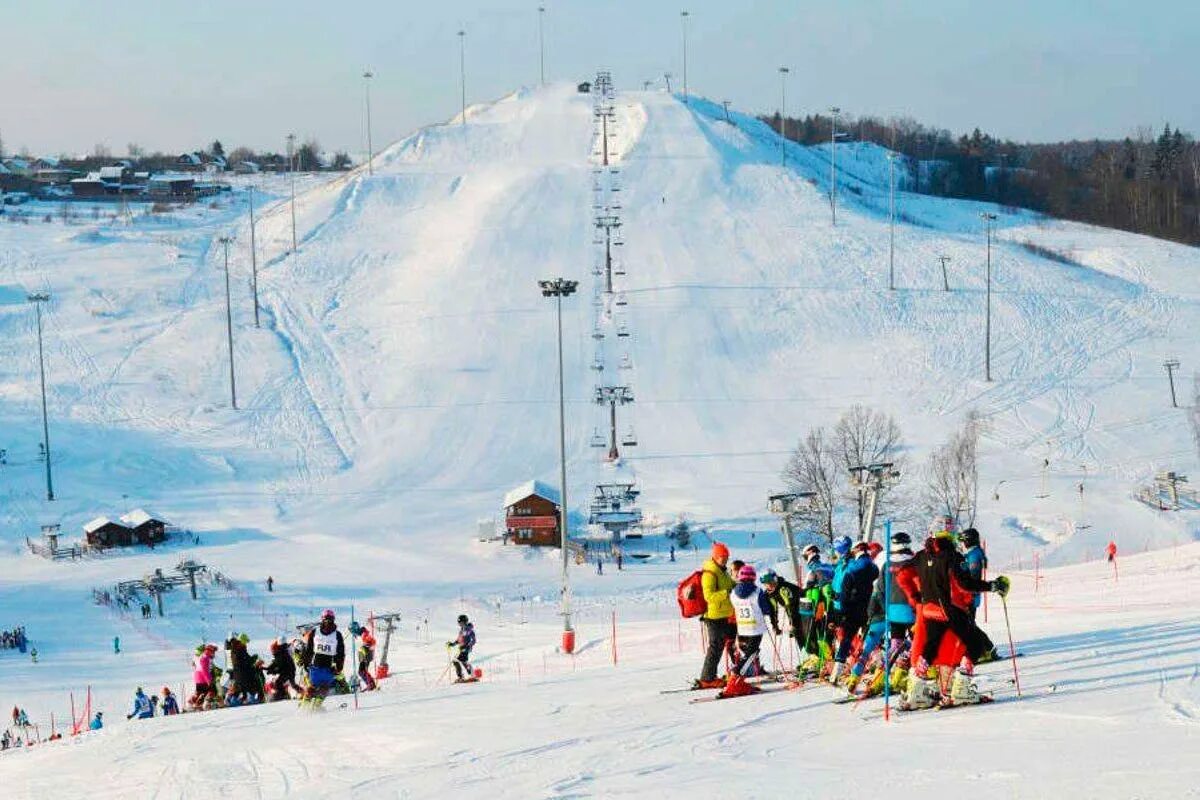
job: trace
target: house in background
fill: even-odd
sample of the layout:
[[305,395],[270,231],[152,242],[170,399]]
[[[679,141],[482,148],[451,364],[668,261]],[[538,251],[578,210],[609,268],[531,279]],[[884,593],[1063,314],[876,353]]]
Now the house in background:
[[542,482],[534,480],[523,484],[509,491],[504,498],[506,525],[506,541],[521,545],[559,547],[561,540],[559,507],[561,495],[556,489]]
[[109,547],[128,546],[133,543],[133,532],[127,526],[111,521],[108,517],[100,516],[90,521],[83,526],[86,542],[89,547],[104,548]]
[[132,541],[139,544],[156,544],[166,540],[166,522],[151,515],[143,509],[137,508],[120,517],[120,522],[132,532]]

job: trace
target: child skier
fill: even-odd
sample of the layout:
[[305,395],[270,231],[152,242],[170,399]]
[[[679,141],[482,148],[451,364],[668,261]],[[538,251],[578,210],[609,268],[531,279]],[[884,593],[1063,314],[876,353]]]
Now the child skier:
[[473,625],[465,614],[458,616],[457,621],[459,629],[456,639],[447,643],[448,648],[458,647],[457,653],[453,657],[453,663],[458,682],[465,682],[475,680],[473,670],[469,662],[470,654],[476,643],[476,636]]
[[[968,528],[960,535],[960,544],[963,548],[964,564],[968,573],[975,579],[983,581],[988,564],[986,555],[982,548],[979,533],[975,528]],[[967,610],[973,622],[975,621],[982,597],[982,593],[975,593],[971,605]]]
[[747,683],[746,678],[761,673],[759,654],[762,639],[767,630],[766,619],[772,613],[771,603],[766,594],[756,586],[756,572],[753,566],[743,565],[738,572],[738,582],[730,594],[730,601],[733,605],[737,628],[738,656],[734,671],[725,687],[717,696],[724,697],[735,697],[759,692],[758,688]]
[[309,682],[305,698],[312,706],[319,706],[334,684],[335,675],[342,672],[345,655],[345,644],[341,633],[337,628],[333,609],[327,609],[323,612],[319,625],[306,633],[303,657],[303,663],[307,671]]
[[271,643],[272,660],[265,670],[267,674],[274,676],[270,686],[268,698],[272,702],[290,699],[289,686],[299,691],[295,683],[296,669],[295,661],[282,640],[277,640]]
[[135,693],[131,713],[127,715],[127,719],[150,719],[153,715],[153,707],[148,696],[144,692],[142,688],[138,687]]
[[365,692],[377,689],[376,683],[370,672],[370,666],[373,660],[376,641],[370,631],[363,629],[360,646],[358,650],[358,675]]
[[168,687],[163,687],[162,692],[163,698],[161,702],[162,712],[164,716],[176,715],[180,713],[180,709],[176,697]]

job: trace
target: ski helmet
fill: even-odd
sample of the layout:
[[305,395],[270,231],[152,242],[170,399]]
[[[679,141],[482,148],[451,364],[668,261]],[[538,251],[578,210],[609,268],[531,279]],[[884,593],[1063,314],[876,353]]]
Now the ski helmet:
[[460,614],[457,619],[457,623],[461,625],[468,624],[469,620],[467,614]]
[[748,564],[744,564],[739,570],[737,576],[739,581],[744,581],[753,582],[756,578],[756,571],[754,567]]
[[867,550],[870,556],[874,558],[882,552],[883,548],[882,544],[872,541],[867,544]]
[[321,618],[322,622],[326,619],[335,620],[335,612],[331,609],[326,608],[322,613]]
[[778,575],[772,570],[768,569],[763,572],[759,579],[760,583],[767,585],[777,583],[779,579]]
[[819,557],[820,553],[820,550],[818,546],[814,544],[810,544],[802,550],[802,555],[806,560],[810,560],[815,557]]
[[906,545],[911,544],[911,538],[908,533],[901,531],[894,533],[891,537],[891,544],[902,544]]
[[850,537],[844,535],[836,538],[833,542],[833,548],[836,554],[844,555],[850,551],[852,544]]
[[980,545],[980,535],[978,531],[972,527],[964,530],[960,536],[960,542],[967,547],[974,547]]

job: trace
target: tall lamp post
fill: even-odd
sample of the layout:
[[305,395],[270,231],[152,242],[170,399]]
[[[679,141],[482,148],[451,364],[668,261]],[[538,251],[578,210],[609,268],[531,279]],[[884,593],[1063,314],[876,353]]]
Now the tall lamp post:
[[545,86],[544,56],[544,19],[545,7],[539,4],[538,9],[538,30],[539,52],[539,67],[540,85]]
[[231,403],[233,409],[237,410],[237,404],[235,380],[234,356],[232,330],[230,281],[229,268],[229,247],[233,237],[223,236],[217,240],[224,246],[224,266],[227,315],[227,334],[229,358]]
[[683,97],[685,105],[688,104],[687,54],[687,23],[690,15],[688,11],[685,10],[680,12],[681,22],[683,63]]
[[43,420],[43,442],[46,471],[46,479],[47,501],[54,501],[51,466],[51,453],[48,434],[48,422],[44,360],[43,339],[41,308],[42,303],[48,302],[50,298],[47,293],[34,293],[27,296],[27,300],[35,305],[37,331],[42,414]]
[[831,176],[830,195],[832,224],[836,225],[837,176],[836,167],[837,119],[841,109],[838,107],[832,107],[829,109],[831,116],[831,143],[830,156]]
[[297,249],[296,220],[295,199],[295,178],[296,164],[294,158],[295,146],[295,134],[290,133],[286,136],[290,182],[290,208],[291,218],[292,252],[295,253]]
[[255,224],[253,192],[255,187],[251,183],[248,188],[250,235],[250,247],[252,266],[252,285],[254,304],[254,313],[255,327],[260,328],[258,287],[257,278],[257,258]]
[[374,76],[370,70],[366,70],[363,74],[365,89],[366,119],[366,135],[368,147],[368,174],[373,176],[373,149],[371,123],[370,81]]
[[[786,122],[787,118],[786,113],[786,80],[790,69],[786,66],[780,66],[779,70],[781,81],[780,128],[781,140],[781,164],[786,166]],[[728,110],[726,106],[726,117],[728,117]]]
[[991,298],[992,294],[991,269],[991,254],[992,224],[997,218],[996,213],[984,212],[980,214],[985,223],[987,247],[986,272],[986,301],[985,324],[985,380],[991,383]]
[[895,291],[894,251],[895,243],[895,190],[894,167],[897,154],[890,151],[887,156],[889,167],[889,290]]
[[466,121],[465,110],[465,33],[465,29],[461,29],[457,32],[460,42],[460,77],[461,111],[461,124],[465,125]]
[[558,378],[559,398],[560,492],[560,517],[562,568],[562,609],[563,621],[562,650],[568,654],[573,652],[575,635],[571,623],[569,589],[569,542],[565,439],[565,413],[562,326],[562,298],[571,296],[576,290],[579,282],[560,278],[540,280],[538,284],[544,297],[555,298],[557,317]]

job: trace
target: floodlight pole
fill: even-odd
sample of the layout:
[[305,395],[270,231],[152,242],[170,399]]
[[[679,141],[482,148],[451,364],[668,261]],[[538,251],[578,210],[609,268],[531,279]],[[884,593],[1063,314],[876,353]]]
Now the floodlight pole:
[[51,453],[48,434],[48,417],[47,408],[41,309],[41,304],[49,301],[49,295],[45,293],[35,293],[27,295],[27,300],[35,305],[38,345],[39,367],[43,424],[43,442],[46,472],[47,501],[55,500],[53,490],[51,466]]
[[373,148],[371,124],[370,83],[370,79],[373,78],[373,74],[369,69],[363,72],[365,91],[366,117],[366,135],[368,147],[368,172],[369,176],[373,176]]
[[942,273],[943,277],[944,291],[951,291],[948,282],[947,263],[952,259],[946,255],[940,255],[939,259],[941,263]]
[[830,157],[831,179],[830,191],[831,213],[832,224],[836,226],[837,175],[836,168],[837,117],[840,112],[840,107],[831,107],[829,110],[831,114],[831,142]]
[[991,252],[992,224],[997,218],[996,214],[984,211],[980,216],[985,221],[987,246],[986,273],[986,301],[985,324],[985,380],[991,383],[991,298],[992,294],[991,277]]
[[544,55],[544,20],[545,6],[538,5],[538,29],[539,51],[539,67],[540,85],[545,86]]
[[290,178],[290,202],[292,245],[292,253],[296,253],[297,247],[296,222],[295,197],[295,168],[294,155],[295,134],[289,133],[287,136],[287,143],[289,174]]
[[567,641],[567,634],[573,634],[570,613],[569,584],[569,541],[565,436],[565,402],[562,334],[562,298],[574,294],[579,282],[560,278],[538,281],[544,297],[554,297],[556,304],[558,363],[560,472],[560,544],[562,559],[562,611],[564,627],[564,645]]
[[229,357],[231,404],[233,409],[237,410],[233,341],[232,330],[230,282],[229,267],[229,248],[232,238],[228,236],[222,236],[217,240],[223,245],[224,253],[224,265],[227,320],[227,334]]
[[[786,143],[787,139],[786,132],[786,80],[790,69],[786,66],[780,66],[779,70],[781,81],[780,129],[781,143],[781,165],[786,166]],[[726,106],[726,115],[728,118],[728,112]]]
[[889,166],[889,234],[890,238],[889,249],[889,290],[895,291],[894,251],[895,239],[895,193],[894,164],[896,156],[896,152],[889,152],[887,157]]
[[248,189],[249,203],[250,231],[250,247],[252,263],[252,286],[254,301],[254,313],[255,327],[260,328],[258,287],[257,278],[257,259],[253,193],[254,189],[252,183]]
[[1178,408],[1176,393],[1173,377],[1173,371],[1180,367],[1180,362],[1176,359],[1169,359],[1163,363],[1167,372],[1170,386],[1172,405],[1173,408]]
[[681,20],[683,63],[683,99],[686,106],[688,103],[687,55],[687,22],[690,15],[688,11],[684,10],[680,13]]
[[460,42],[460,81],[461,103],[461,124],[465,125],[466,121],[465,110],[466,106],[465,97],[465,29],[461,29],[457,32]]

